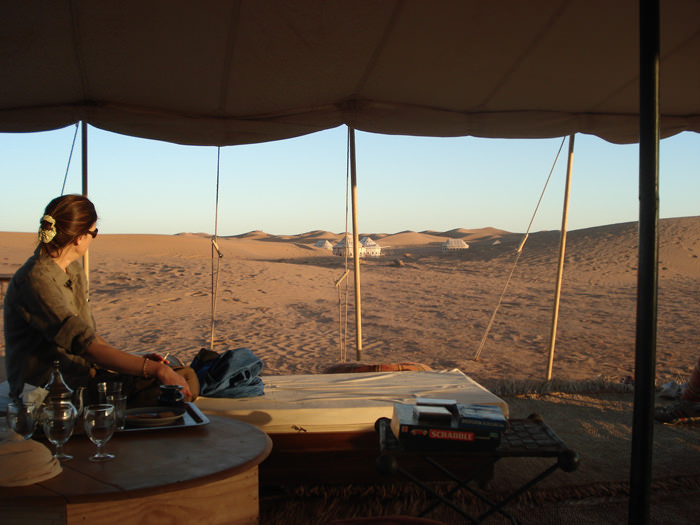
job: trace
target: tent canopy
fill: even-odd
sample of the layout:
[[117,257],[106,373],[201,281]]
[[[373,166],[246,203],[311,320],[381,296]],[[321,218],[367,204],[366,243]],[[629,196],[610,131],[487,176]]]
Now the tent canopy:
[[[124,0],[110,3],[92,0],[36,1],[0,2],[0,132],[27,132],[54,129],[80,121],[117,133],[192,145],[230,145],[280,140],[346,124],[358,130],[389,134],[531,138],[588,133],[616,143],[640,142],[640,240],[635,408],[631,466],[630,524],[648,522],[656,320],[657,181],[656,88],[648,89],[656,62],[656,5],[645,1],[645,37],[639,38],[639,0],[498,0],[291,0]],[[700,132],[700,0],[660,0],[660,136],[667,136],[686,130]],[[646,53],[640,62],[640,40]]]
[[[61,2],[3,2],[0,8],[0,132],[27,132],[59,128],[81,120],[99,128],[123,134],[194,145],[227,145],[263,142],[297,136],[346,124],[358,130],[389,134],[518,138],[562,136],[577,132],[594,134],[612,142],[627,143],[639,141],[639,59],[638,0],[540,0],[535,4],[518,0],[480,1],[265,0],[192,0],[96,2],[92,0],[68,0]],[[661,136],[687,130],[700,131],[700,2],[696,0],[663,0],[661,16]]]

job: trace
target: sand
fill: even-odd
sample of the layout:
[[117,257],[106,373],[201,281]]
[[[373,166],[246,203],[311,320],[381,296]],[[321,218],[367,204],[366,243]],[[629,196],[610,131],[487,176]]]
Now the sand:
[[[419,362],[437,369],[458,368],[487,387],[504,381],[544,381],[547,367],[560,233],[542,232],[531,234],[515,267],[516,250],[523,236],[494,229],[459,229],[446,232],[404,232],[392,235],[370,234],[383,248],[383,256],[361,261],[362,361],[377,363]],[[348,261],[350,273],[339,288],[334,283],[344,275],[346,260],[313,245],[320,239],[339,240],[343,235],[320,231],[291,236],[274,236],[259,232],[219,239],[221,251],[214,329],[214,350],[221,351],[246,345],[264,361],[263,375],[321,373],[327,366],[356,359],[356,348],[352,260]],[[158,235],[112,235],[100,233],[90,252],[91,299],[99,333],[116,347],[131,352],[168,352],[188,365],[200,348],[209,348],[212,325],[212,253],[210,237],[202,234]],[[601,378],[620,383],[634,376],[637,260],[637,223],[626,223],[569,232],[552,377],[564,381],[583,381]],[[661,220],[658,314],[657,384],[687,378],[700,352],[700,299],[700,217]],[[0,232],[0,273],[12,273],[33,252],[35,234]],[[448,238],[464,238],[470,249],[446,254],[439,247]]]

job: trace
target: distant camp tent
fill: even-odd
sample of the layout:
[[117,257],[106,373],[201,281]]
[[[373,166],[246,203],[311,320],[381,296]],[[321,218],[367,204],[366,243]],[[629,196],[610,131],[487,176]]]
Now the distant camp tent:
[[443,252],[447,252],[460,250],[464,250],[469,248],[469,246],[464,240],[460,239],[448,239],[442,244],[441,249]]
[[[345,256],[347,251],[347,256],[353,256],[353,250],[354,244],[352,236],[348,235],[334,246],[333,247],[333,254],[339,256]],[[360,256],[362,256],[362,245],[359,251]]]
[[313,245],[316,247],[328,250],[332,250],[333,249],[333,245],[327,240],[319,240]]
[[[359,257],[375,257],[381,255],[381,247],[373,240],[369,237],[364,237],[360,242],[359,253]],[[348,235],[347,237],[339,242],[333,247],[333,255],[345,256],[347,251],[347,256],[353,256],[353,250],[354,244],[352,236]]]
[[369,237],[365,237],[360,241],[364,249],[360,253],[361,256],[370,257],[377,257],[381,255],[381,246],[377,244],[374,240]]
[[[381,246],[369,237],[365,237],[360,240],[359,257],[376,257],[381,255]],[[347,237],[336,244],[332,249],[334,255],[345,256],[347,251],[347,256],[353,256],[353,249],[354,245],[353,238],[348,235]]]

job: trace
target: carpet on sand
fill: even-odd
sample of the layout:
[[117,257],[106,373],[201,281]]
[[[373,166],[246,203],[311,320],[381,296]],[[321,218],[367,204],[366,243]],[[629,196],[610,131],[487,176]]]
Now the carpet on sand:
[[[608,523],[627,522],[633,410],[633,393],[626,391],[506,395],[512,418],[524,418],[537,413],[569,448],[578,453],[581,463],[576,471],[569,473],[557,470],[507,506],[506,510],[522,523]],[[276,493],[263,493],[261,501],[261,524],[300,523],[324,523],[337,519],[373,516],[416,516],[432,499],[420,489],[410,484],[332,486],[324,485],[291,487]],[[694,523],[700,510],[700,425],[666,425],[656,423],[654,427],[654,439],[650,523]],[[508,458],[496,463],[494,479],[488,488],[487,497],[497,500],[523,484],[553,463],[547,458]],[[447,523],[465,523],[465,518],[443,504],[427,514],[427,518]],[[466,491],[460,490],[455,499],[474,515],[481,515],[488,507]],[[510,521],[496,513],[484,523],[506,523]],[[448,484],[433,484],[436,490],[446,493],[450,488]]]

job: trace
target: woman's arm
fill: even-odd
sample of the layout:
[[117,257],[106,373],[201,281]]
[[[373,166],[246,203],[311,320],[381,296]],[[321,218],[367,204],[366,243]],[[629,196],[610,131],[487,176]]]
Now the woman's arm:
[[85,352],[86,358],[104,368],[139,377],[156,377],[161,384],[174,384],[182,386],[186,400],[191,400],[192,394],[185,379],[163,362],[131,354],[126,353],[113,347],[98,335]]

